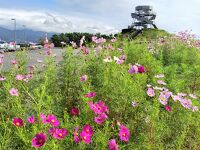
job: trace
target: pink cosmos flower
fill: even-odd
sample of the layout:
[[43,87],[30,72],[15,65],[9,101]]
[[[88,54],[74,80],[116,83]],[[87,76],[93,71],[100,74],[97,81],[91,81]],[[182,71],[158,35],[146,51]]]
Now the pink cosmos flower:
[[60,129],[55,129],[53,133],[53,137],[56,139],[63,140],[61,139],[65,139],[64,138],[68,133],[68,131],[64,128]]
[[159,97],[159,100],[161,104],[166,105],[167,105],[168,101],[168,100],[165,95],[161,93]]
[[70,112],[71,115],[74,116],[75,116],[79,115],[79,109],[75,107],[73,107]]
[[78,133],[78,127],[76,127],[74,131],[74,140],[77,144],[78,142],[79,144],[80,140]]
[[134,74],[138,73],[138,67],[136,65],[132,65],[134,66],[130,66],[132,67],[128,70],[129,74]]
[[118,51],[122,51],[124,49],[118,48],[117,49]]
[[186,108],[189,109],[192,107],[192,103],[190,99],[182,99],[181,101],[181,105]]
[[56,117],[51,114],[49,114],[46,121],[50,124],[54,126],[59,126],[60,123],[59,122],[56,118]]
[[171,107],[168,105],[166,106],[165,107],[166,111],[171,111]]
[[166,89],[163,91],[159,93],[161,94],[167,99],[169,99],[171,95],[172,96],[173,95],[172,92],[171,92]]
[[114,47],[110,44],[109,43],[107,48],[111,50],[114,50]]
[[24,79],[24,75],[19,74],[17,75],[16,75],[15,79],[21,81]]
[[147,91],[147,95],[150,97],[154,97],[155,95],[154,88],[153,90],[150,86]]
[[14,117],[13,121],[12,121],[14,125],[18,127],[22,127],[24,124],[22,119],[20,118],[18,118]]
[[166,83],[165,82],[161,80],[157,80],[157,83],[162,85],[166,85]]
[[100,114],[96,117],[94,119],[95,122],[100,125],[101,124],[109,117],[104,113],[103,113],[101,114]]
[[96,96],[96,92],[92,92],[88,93],[84,96],[87,98],[94,98],[92,97]]
[[73,48],[77,48],[77,44],[74,42],[72,41],[70,42]]
[[200,111],[199,110],[197,106],[193,106],[192,109],[193,113],[194,112]]
[[117,41],[116,37],[115,39],[114,37],[112,40],[111,38],[111,42],[113,42],[113,43]]
[[171,96],[174,101],[176,102],[177,101],[181,101],[181,97],[177,95],[173,95]]
[[32,147],[38,148],[42,147],[45,143],[47,138],[46,134],[41,132],[42,133],[36,134],[36,135],[32,140]]
[[31,117],[28,117],[27,121],[32,124],[34,124],[37,120],[38,119],[33,116],[29,116]]
[[110,139],[108,144],[109,146],[109,150],[118,150],[118,146],[115,139],[111,139],[111,141]]
[[6,80],[6,78],[2,76],[0,76],[0,81],[2,81]]
[[84,55],[85,53],[86,55],[89,54],[89,50],[86,46],[82,46],[80,47]]
[[130,138],[130,134],[129,130],[126,126],[122,125],[121,124],[120,129],[119,134],[118,134],[121,140],[127,142],[128,142]]
[[133,107],[137,107],[138,106],[138,102],[133,101],[132,104]]
[[40,116],[42,123],[42,124],[46,124],[47,122],[47,118],[45,114],[41,113],[40,112]]
[[12,88],[9,92],[11,96],[19,96],[18,90],[14,88]]
[[87,81],[88,77],[87,75],[84,75],[80,77],[80,81],[83,82]]
[[17,63],[17,61],[15,60],[11,60],[11,63],[14,65],[18,64]]
[[145,67],[143,66],[139,66],[138,68],[138,72],[141,73],[145,73]]
[[124,60],[119,59],[119,61],[118,59],[116,63],[119,64],[119,65],[124,63]]

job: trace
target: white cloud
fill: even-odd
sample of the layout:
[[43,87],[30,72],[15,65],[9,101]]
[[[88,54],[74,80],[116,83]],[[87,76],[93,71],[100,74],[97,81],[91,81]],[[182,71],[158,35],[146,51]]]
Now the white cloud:
[[[54,9],[56,13],[52,11],[48,11],[49,13],[42,12],[20,10],[0,9],[0,19],[4,11],[4,19],[10,18],[14,15],[18,20],[18,22],[22,24],[26,24],[27,26],[37,30],[51,31],[62,32],[72,31],[89,32],[99,32],[108,33],[121,30],[131,24],[132,19],[130,14],[135,11],[135,6],[140,5],[149,5],[153,6],[154,10],[157,14],[156,23],[159,28],[164,29],[170,32],[177,32],[182,31],[188,29],[192,29],[195,34],[200,34],[199,22],[200,18],[200,0],[136,0],[53,0],[57,2]],[[10,19],[6,25],[12,25]],[[0,20],[0,24],[5,23],[5,21]]]
[[10,18],[15,18],[17,21],[17,28],[22,28],[22,25],[26,25],[27,27],[28,28],[41,31],[52,32],[88,32],[95,33],[99,32],[104,33],[115,33],[119,31],[115,28],[99,22],[97,22],[94,20],[92,20],[84,18],[69,16],[65,16],[54,12],[30,11],[19,9],[11,9],[13,10],[7,9],[0,9],[0,25],[8,28],[13,29],[13,23]]
[[73,7],[81,13],[85,13],[88,18],[94,15],[102,21],[107,21],[107,23],[112,24],[116,27],[121,28],[127,27],[131,22],[132,20],[129,13],[134,12],[135,6],[140,5],[151,5],[157,13],[156,24],[157,22],[158,27],[166,30],[172,32],[176,31],[176,32],[188,29],[192,29],[195,34],[200,34],[199,22],[200,18],[200,10],[199,8],[200,4],[200,0],[72,0],[55,0],[61,4],[60,7]]

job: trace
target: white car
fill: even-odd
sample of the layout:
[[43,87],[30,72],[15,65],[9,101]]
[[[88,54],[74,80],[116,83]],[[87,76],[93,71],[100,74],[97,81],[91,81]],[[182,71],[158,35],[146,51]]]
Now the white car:
[[0,49],[5,49],[8,45],[8,43],[4,41],[0,41]]

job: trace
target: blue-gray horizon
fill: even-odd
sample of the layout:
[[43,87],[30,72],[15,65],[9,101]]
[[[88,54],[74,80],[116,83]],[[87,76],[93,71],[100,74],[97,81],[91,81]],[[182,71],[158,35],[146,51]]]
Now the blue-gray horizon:
[[198,20],[200,20],[200,9],[197,7],[200,5],[200,1],[196,0],[185,1],[177,0],[170,0],[168,1],[162,0],[103,0],[99,1],[95,0],[84,0],[84,4],[82,0],[49,0],[48,2],[44,1],[36,0],[33,1],[19,0],[18,1],[14,0],[6,1],[0,0],[1,5],[0,8],[0,26],[8,28],[13,30],[13,23],[10,19],[15,18],[17,21],[17,28],[22,29],[24,24],[28,29],[37,30],[35,31],[56,32],[58,33],[63,32],[83,32],[98,33],[98,32],[107,34],[119,32],[124,28],[125,28],[132,23],[132,19],[130,14],[134,11],[135,6],[140,5],[151,5],[157,14],[156,23],[158,27],[172,33],[176,33],[180,31],[188,30],[192,30],[193,33],[200,35],[200,29],[198,26]]

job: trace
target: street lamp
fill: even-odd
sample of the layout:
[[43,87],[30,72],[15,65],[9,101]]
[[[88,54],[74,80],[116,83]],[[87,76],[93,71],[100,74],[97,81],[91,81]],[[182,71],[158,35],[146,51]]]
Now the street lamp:
[[14,21],[14,35],[15,47],[15,52],[16,50],[16,46],[17,42],[16,41],[16,20],[17,19],[13,18],[10,20]]

